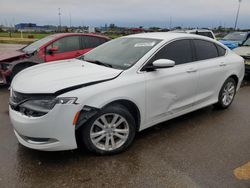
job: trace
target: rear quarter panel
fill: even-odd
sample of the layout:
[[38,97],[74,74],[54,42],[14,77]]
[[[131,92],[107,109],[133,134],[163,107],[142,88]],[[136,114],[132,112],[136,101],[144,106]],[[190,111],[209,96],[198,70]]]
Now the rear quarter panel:
[[244,59],[240,56],[233,52],[234,51],[229,50],[228,54],[226,58],[228,64],[227,69],[227,77],[230,77],[232,75],[236,75],[238,77],[238,81],[237,90],[241,87],[240,86],[245,74],[245,66]]

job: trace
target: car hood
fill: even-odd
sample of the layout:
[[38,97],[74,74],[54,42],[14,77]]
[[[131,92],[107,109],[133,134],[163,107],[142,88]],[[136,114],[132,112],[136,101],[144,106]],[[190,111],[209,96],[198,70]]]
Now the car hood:
[[7,61],[7,60],[17,58],[21,56],[25,56],[27,54],[21,51],[11,51],[9,52],[4,52],[0,54],[0,62]]
[[250,46],[241,46],[243,47],[239,47],[233,50],[235,53],[241,56],[245,56],[250,57]]
[[71,88],[77,88],[83,86],[86,84],[92,84],[97,82],[115,78],[117,76],[123,71],[103,66],[98,65],[80,60],[76,59],[70,59],[72,60],[57,61],[34,66],[24,70],[19,73],[13,80],[11,86],[13,90],[22,93],[32,94],[45,93],[54,93]]

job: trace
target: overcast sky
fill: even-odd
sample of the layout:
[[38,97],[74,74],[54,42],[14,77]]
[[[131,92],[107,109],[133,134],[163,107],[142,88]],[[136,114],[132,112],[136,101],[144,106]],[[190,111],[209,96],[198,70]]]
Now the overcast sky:
[[[236,15],[238,3],[238,0],[0,0],[0,24],[11,25],[22,22],[29,22],[36,23],[39,25],[51,24],[58,25],[58,8],[61,8],[62,20],[62,25],[70,25],[70,16],[71,14],[72,25],[76,26],[80,25],[103,26],[107,23],[108,24],[113,23],[119,26],[132,26],[130,27],[142,26],[147,27],[151,26],[170,27],[170,16],[172,19],[172,26],[195,27],[214,27],[220,25],[228,27],[233,27]],[[243,0],[241,8],[238,26],[242,28],[250,28],[250,0]]]

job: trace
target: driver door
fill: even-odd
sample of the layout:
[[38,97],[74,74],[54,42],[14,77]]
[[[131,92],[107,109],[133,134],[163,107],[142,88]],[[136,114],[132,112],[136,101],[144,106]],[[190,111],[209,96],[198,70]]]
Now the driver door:
[[152,65],[153,61],[160,59],[169,59],[175,61],[176,66],[168,68],[163,68],[152,71],[145,71],[146,85],[146,107],[147,121],[148,123],[162,119],[166,118],[170,115],[178,113],[191,108],[195,100],[198,81],[197,67],[196,63],[193,63],[193,52],[190,40],[183,39],[171,43],[162,48],[148,63]]
[[[46,62],[60,60],[69,59],[77,57],[81,55],[81,47],[80,36],[66,36],[68,37],[64,37],[57,40],[48,46],[47,45],[46,52]],[[49,50],[53,47],[57,47],[57,51],[52,52]]]

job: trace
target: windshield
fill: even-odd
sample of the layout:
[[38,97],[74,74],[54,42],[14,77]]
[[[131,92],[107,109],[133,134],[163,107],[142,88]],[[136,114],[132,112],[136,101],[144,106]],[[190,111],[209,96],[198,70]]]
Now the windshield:
[[246,36],[247,34],[243,32],[233,32],[235,33],[230,33],[223,38],[223,40],[240,41],[244,41],[246,38]]
[[249,39],[245,41],[243,45],[244,46],[250,46],[250,38],[247,38]]
[[55,38],[55,36],[48,36],[46,37],[41,39],[37,41],[36,41],[33,43],[23,48],[22,51],[26,52],[27,53],[31,53],[37,50],[43,45]]
[[135,38],[119,38],[106,43],[96,48],[83,56],[83,58],[79,58],[86,61],[115,68],[124,70],[127,69],[132,66],[139,60],[156,45],[162,40],[153,39]]

